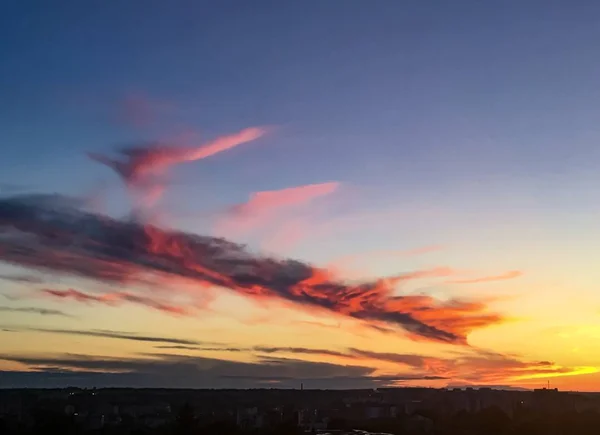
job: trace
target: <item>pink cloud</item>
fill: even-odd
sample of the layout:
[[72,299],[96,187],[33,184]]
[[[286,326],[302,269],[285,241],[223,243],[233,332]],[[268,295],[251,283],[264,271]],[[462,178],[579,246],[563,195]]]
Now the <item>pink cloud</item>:
[[87,153],[90,158],[113,169],[123,180],[131,192],[139,198],[141,206],[149,206],[154,204],[162,195],[165,189],[164,175],[169,168],[178,164],[204,159],[224,151],[259,138],[266,133],[266,129],[257,127],[251,127],[234,134],[219,137],[203,145],[188,147],[178,147],[159,144],[152,144],[120,149],[121,159],[116,159],[97,153]]
[[[223,219],[217,222],[217,231],[227,233],[242,234],[264,226],[272,224],[286,213],[309,204],[319,198],[332,194],[340,188],[340,182],[327,182],[325,183],[305,185],[278,190],[257,192],[252,194],[247,202],[232,207]],[[286,233],[278,235],[283,239],[296,238],[292,233],[302,234],[303,223],[296,219],[285,225]]]

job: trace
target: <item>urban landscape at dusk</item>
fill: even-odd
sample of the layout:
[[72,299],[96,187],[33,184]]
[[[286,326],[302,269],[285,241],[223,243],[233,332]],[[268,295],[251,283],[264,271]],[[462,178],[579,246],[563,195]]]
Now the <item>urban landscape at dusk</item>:
[[590,1],[507,0],[503,2],[383,0],[237,0],[7,1],[0,6],[0,300],[0,434],[336,434],[579,435],[600,433],[600,256],[594,253],[600,242],[600,3]]

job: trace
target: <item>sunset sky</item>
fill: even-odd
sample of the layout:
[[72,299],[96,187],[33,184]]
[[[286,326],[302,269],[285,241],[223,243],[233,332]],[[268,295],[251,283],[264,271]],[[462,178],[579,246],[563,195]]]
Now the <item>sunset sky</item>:
[[600,391],[600,111],[600,3],[592,1],[507,0],[502,2],[358,0],[256,1],[12,1],[2,2],[0,14],[0,387],[106,386],[221,387],[344,388],[413,385],[438,387],[473,385],[536,388],[549,384],[563,390]]

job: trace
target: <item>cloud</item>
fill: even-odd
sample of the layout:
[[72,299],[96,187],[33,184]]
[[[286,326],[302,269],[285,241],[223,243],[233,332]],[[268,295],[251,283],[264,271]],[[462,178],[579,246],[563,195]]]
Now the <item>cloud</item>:
[[[160,349],[176,349],[208,351],[251,352],[261,352],[254,362],[241,362],[196,356],[165,354],[148,354],[138,357],[126,358],[104,357],[71,354],[51,355],[0,355],[1,359],[23,364],[47,380],[56,378],[58,385],[163,387],[225,388],[229,387],[244,388],[270,385],[283,388],[296,386],[301,382],[308,383],[310,388],[370,388],[378,386],[389,386],[408,381],[428,381],[451,380],[451,383],[489,385],[533,379],[546,376],[564,376],[591,372],[592,368],[570,367],[559,366],[549,361],[526,361],[515,356],[496,353],[472,348],[464,352],[456,352],[454,356],[438,357],[424,355],[383,352],[353,348],[342,350],[318,349],[298,347],[280,347],[258,346],[246,348],[220,347],[204,347],[200,344],[167,344],[154,346]],[[317,362],[276,356],[280,353],[285,354],[349,358],[353,364],[341,364],[329,362]],[[398,373],[389,375],[381,375],[368,362],[379,361],[400,365]],[[11,380],[6,378],[6,373],[0,372],[0,380],[6,379],[5,385],[28,376],[14,372],[15,379]],[[155,342],[166,338],[133,336],[135,340]],[[71,380],[77,372],[81,378],[76,382],[88,382],[88,384],[72,384]],[[98,331],[100,336],[120,336],[124,334]],[[66,373],[64,378],[56,373]]]
[[[354,354],[351,350],[345,351],[339,351],[327,349],[296,347],[257,346],[249,347],[205,347],[198,346],[194,347],[186,347],[187,350],[206,351],[233,352],[256,352],[262,354],[276,354],[280,353],[302,355],[311,355],[329,357],[339,357],[351,359],[357,359],[362,356],[358,354]],[[163,349],[168,348],[181,348],[177,346],[156,346],[154,347]]]
[[204,351],[221,351],[240,352],[244,350],[243,348],[221,347],[205,347],[199,346],[177,345],[159,345],[153,347],[156,349],[181,350]]
[[[473,349],[466,353],[459,353],[454,357],[438,357],[425,355],[383,352],[353,348],[339,350],[293,347],[272,347],[256,346],[252,348],[235,348],[236,351],[261,351],[270,354],[281,353],[285,354],[312,355],[327,357],[338,357],[350,359],[363,364],[367,361],[378,361],[396,364],[407,367],[422,375],[437,376],[441,379],[453,379],[465,382],[492,383],[536,378],[545,375],[559,376],[577,374],[582,371],[582,367],[563,367],[549,361],[531,361],[523,360],[516,356],[496,353],[478,349]],[[591,368],[583,368],[586,373],[590,372]]]
[[256,346],[244,348],[204,348],[198,347],[193,350],[212,351],[258,352],[269,354],[276,354],[278,353],[304,355],[312,355],[328,357],[338,357],[356,360],[363,360],[368,359],[403,364],[418,369],[423,369],[428,368],[427,361],[435,359],[433,358],[415,354],[384,353],[354,348],[348,348],[344,350],[338,350],[298,347],[281,347]]
[[40,284],[44,281],[42,279],[34,276],[28,275],[0,275],[0,279],[3,280],[12,282],[20,284]]
[[525,360],[515,355],[498,353],[480,349],[471,349],[467,352],[455,352],[455,357],[443,358],[437,358],[425,357],[425,370],[439,375],[469,383],[488,384],[492,385],[502,382],[513,382],[546,377],[569,376],[579,374],[598,372],[598,368],[590,367],[572,367],[562,366],[550,361],[537,361]]
[[499,275],[486,276],[477,278],[460,280],[450,280],[446,283],[457,284],[473,284],[485,282],[501,281],[506,280],[514,279],[522,276],[522,272],[517,270],[513,270]]
[[269,354],[282,352],[289,353],[299,354],[318,355],[325,356],[344,357],[348,357],[349,355],[345,353],[332,350],[322,349],[316,349],[297,347],[277,347],[255,346],[252,350]]
[[176,345],[192,346],[204,344],[215,344],[213,343],[179,338],[141,335],[131,333],[107,330],[78,330],[64,329],[42,328],[18,328],[17,331],[45,333],[96,337],[109,338],[141,342],[160,343]]
[[257,192],[252,195],[249,201],[234,208],[235,214],[244,216],[271,211],[276,209],[299,206],[307,204],[316,198],[330,194],[336,191],[339,187],[339,183],[335,182],[328,182],[326,183],[304,185],[280,190]]
[[242,234],[269,224],[273,224],[283,213],[296,210],[300,207],[305,206],[317,199],[331,194],[338,190],[341,184],[337,182],[328,182],[324,183],[304,185],[277,190],[256,192],[252,194],[247,202],[231,207],[217,223],[217,233]]
[[[299,261],[274,259],[250,253],[242,246],[223,239],[182,232],[169,231],[150,225],[143,225],[134,221],[123,221],[66,206],[60,202],[34,201],[30,198],[12,197],[0,201],[0,261],[38,270],[85,278],[108,284],[146,284],[158,277],[184,278],[198,283],[197,296],[189,292],[183,295],[174,291],[160,293],[166,297],[204,298],[206,286],[226,288],[239,294],[254,299],[283,301],[312,310],[318,309],[376,324],[384,323],[401,327],[414,338],[466,345],[466,337],[471,330],[502,322],[502,316],[488,312],[484,303],[458,300],[442,301],[426,296],[397,296],[396,285],[408,279],[453,274],[449,267],[410,272],[367,282],[348,284],[333,277],[327,271]],[[85,296],[71,292],[72,296],[84,300]]]
[[159,199],[165,189],[165,181],[163,177],[165,173],[170,167],[182,163],[200,160],[262,137],[266,133],[266,129],[258,127],[251,127],[234,134],[219,137],[203,145],[192,147],[181,147],[171,146],[159,143],[148,143],[133,147],[126,147],[119,150],[120,158],[116,159],[97,153],[87,153],[90,158],[113,169],[123,180],[133,194],[138,196],[144,206],[152,205]]
[[42,289],[42,293],[63,299],[70,298],[80,302],[90,302],[99,303],[111,306],[117,305],[124,301],[142,305],[163,312],[176,315],[189,315],[190,313],[187,308],[164,303],[148,297],[141,296],[126,292],[118,292],[105,294],[98,296],[89,294],[73,289],[62,290],[52,289]]
[[14,307],[0,306],[0,312],[30,313],[34,314],[38,314],[46,316],[54,316],[73,317],[65,312],[59,310],[42,308],[34,307]]
[[373,359],[407,365],[416,368],[424,368],[426,364],[425,365],[426,358],[420,355],[410,354],[384,353],[351,348],[349,351],[353,356]]
[[260,359],[255,362],[242,362],[209,358],[174,355],[159,355],[141,358],[117,358],[67,354],[57,355],[18,355],[4,354],[0,359],[25,365],[29,371],[0,372],[0,381],[4,387],[21,387],[25,385],[32,387],[63,387],[67,385],[83,387],[97,386],[102,387],[159,387],[182,388],[245,388],[265,386],[284,388],[297,387],[302,381],[308,388],[371,388],[377,386],[393,385],[399,382],[413,380],[437,380],[437,376],[403,374],[378,376],[373,368],[361,366],[342,365],[320,362],[313,362],[291,359]]

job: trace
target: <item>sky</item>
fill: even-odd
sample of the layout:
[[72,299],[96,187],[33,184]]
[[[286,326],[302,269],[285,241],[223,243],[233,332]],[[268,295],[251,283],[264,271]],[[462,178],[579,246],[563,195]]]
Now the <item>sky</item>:
[[600,391],[600,271],[597,267],[599,242],[600,90],[600,4],[592,1],[419,2],[339,0],[321,1],[74,1],[8,0],[0,5],[0,144],[0,387],[117,386],[224,388],[368,388],[382,386],[487,386],[537,388],[549,384],[562,390]]

